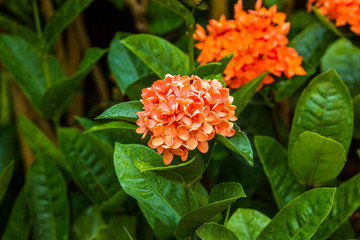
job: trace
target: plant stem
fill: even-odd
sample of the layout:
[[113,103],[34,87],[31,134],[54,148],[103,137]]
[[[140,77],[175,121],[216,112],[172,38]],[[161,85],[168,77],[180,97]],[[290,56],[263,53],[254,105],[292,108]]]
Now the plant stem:
[[39,14],[38,6],[36,0],[33,0],[32,3],[33,7],[34,15],[36,26],[37,32],[39,37],[42,38],[42,34],[41,25]]
[[230,207],[228,207],[225,219],[224,224],[225,226],[227,224],[230,212],[231,205],[228,206]]
[[188,44],[189,62],[189,72],[193,72],[192,71],[194,68],[194,41],[193,37],[194,31],[194,26],[192,25],[190,26],[188,26]]
[[190,184],[184,183],[183,187],[184,185],[184,187],[186,202],[187,210],[188,214],[191,210],[190,199]]

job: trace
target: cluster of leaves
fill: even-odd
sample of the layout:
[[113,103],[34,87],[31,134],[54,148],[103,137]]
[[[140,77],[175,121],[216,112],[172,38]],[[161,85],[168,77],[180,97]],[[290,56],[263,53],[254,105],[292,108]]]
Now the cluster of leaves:
[[[9,34],[0,34],[1,84],[1,114],[9,105],[6,85],[13,78],[38,112],[45,118],[53,121],[57,145],[29,119],[21,115],[17,115],[17,127],[37,158],[26,173],[24,184],[17,184],[18,192],[11,191],[17,174],[21,176],[15,128],[13,123],[0,127],[0,204],[3,198],[2,208],[11,209],[10,217],[0,216],[5,221],[3,239],[183,239],[196,237],[202,239],[335,239],[354,238],[360,223],[348,220],[360,206],[360,176],[357,172],[341,181],[338,176],[354,154],[360,137],[360,83],[356,80],[360,69],[360,51],[354,38],[341,32],[315,11],[320,21],[302,12],[294,13],[291,45],[303,58],[307,75],[294,77],[291,81],[277,78],[275,84],[257,90],[267,73],[262,74],[239,89],[231,92],[236,106],[236,133],[231,139],[218,135],[210,142],[208,154],[191,151],[187,162],[175,158],[171,166],[164,166],[161,156],[147,146],[148,138],[142,139],[135,131],[136,112],[143,109],[139,100],[141,90],[167,74],[196,75],[205,79],[220,79],[232,56],[191,69],[189,56],[174,44],[158,36],[182,28],[183,22],[190,30],[196,22],[189,8],[194,8],[192,1],[153,0],[149,5],[150,34],[117,33],[107,50],[96,48],[87,49],[77,73],[67,77],[52,53],[57,38],[73,19],[90,4],[92,0],[65,0],[45,26],[36,33],[1,14],[0,21]],[[85,131],[60,125],[60,117],[68,110],[77,88],[98,60],[108,52],[107,61],[117,85],[127,100],[112,106],[97,117],[95,121],[82,117],[76,118]],[[281,114],[278,107],[286,105],[290,110]],[[195,6],[199,10],[207,10],[207,5],[203,3]],[[291,116],[294,110],[291,128],[285,118]],[[307,24],[301,25],[298,18],[306,20]]]

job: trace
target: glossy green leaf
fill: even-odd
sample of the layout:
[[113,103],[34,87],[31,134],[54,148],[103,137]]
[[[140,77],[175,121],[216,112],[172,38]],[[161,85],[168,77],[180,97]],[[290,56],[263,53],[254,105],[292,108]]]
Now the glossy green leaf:
[[314,68],[320,63],[320,60],[330,44],[336,39],[336,35],[334,34],[324,26],[319,23],[314,23],[306,28],[293,38],[289,45],[291,47],[295,48],[299,55],[303,57],[303,59],[310,63]]
[[[127,87],[132,83],[137,80],[143,77],[148,75],[151,71],[142,61],[121,43],[120,41],[125,38],[131,35],[130,33],[117,32],[110,45],[109,53],[107,57],[107,61],[110,69],[114,76],[117,84],[122,91],[124,92]],[[140,95],[136,98],[139,99]]]
[[96,118],[97,119],[110,119],[125,120],[129,121],[134,122],[138,119],[136,112],[141,111],[143,111],[143,104],[139,101],[132,101],[128,102],[125,102],[117,104],[109,108]]
[[323,57],[321,63],[321,69],[323,72],[328,70],[334,68],[344,82],[347,86],[352,96],[360,93],[360,83],[359,79],[360,71],[360,48],[353,46],[351,42],[345,39],[340,39],[330,45]]
[[280,211],[263,230],[260,234],[257,239],[260,240],[274,239],[279,240],[285,239],[300,240],[310,240],[313,235],[329,213],[331,209],[336,188],[317,188],[304,193],[291,201],[284,207]]
[[232,240],[238,240],[238,239],[234,232],[233,232],[227,228],[222,225],[216,223],[210,222],[212,223],[207,223],[203,224],[200,228],[196,230],[196,233],[198,237],[203,240],[217,240],[221,239]]
[[25,240],[29,239],[31,222],[30,214],[23,190],[21,190],[18,195],[12,208],[11,214],[9,219],[7,222],[7,226],[5,231],[2,237],[2,240]]
[[[20,37],[2,34],[0,36],[0,57],[3,63],[23,90],[25,94],[40,113],[41,113],[40,101],[42,96],[45,92],[49,84],[47,82],[55,83],[65,76],[64,75],[63,71],[58,63],[51,54],[47,59],[42,59],[39,52],[31,45]],[[46,76],[44,68],[48,70],[48,74]]]
[[186,23],[186,24],[191,26],[195,24],[195,20],[192,13],[183,5],[178,1],[168,0],[152,0],[168,8],[178,15],[182,17]]
[[105,225],[100,209],[98,206],[94,205],[86,209],[80,216],[76,218],[72,226],[72,239],[81,240],[86,240],[95,239],[96,234],[98,230],[100,227]]
[[241,112],[245,109],[246,106],[249,102],[252,97],[256,92],[258,88],[268,73],[269,72],[265,72],[253,79],[237,90],[231,95],[234,97],[233,105],[238,106],[235,110],[235,116],[239,116]]
[[312,10],[320,22],[340,38],[344,38],[343,34],[341,33],[340,32],[336,26],[332,22],[327,19],[327,17],[320,13],[316,7],[314,6],[313,5]]
[[334,199],[334,203],[332,208],[328,216],[322,224],[321,224],[313,238],[313,240],[325,240],[344,222],[360,207],[360,174],[357,174],[356,176],[338,186]]
[[226,56],[218,61],[219,62],[213,62],[202,65],[199,66],[194,69],[191,74],[193,74],[198,76],[201,78],[203,78],[210,75],[217,74],[223,74],[228,64],[231,60],[233,56],[233,54],[229,54],[231,55]]
[[3,198],[6,192],[12,176],[13,174],[14,164],[14,160],[12,160],[0,173],[0,205],[1,203]]
[[131,239],[128,234],[133,235],[135,235],[136,217],[134,216],[130,216],[122,215],[120,216],[114,216],[111,220],[109,224],[100,228],[96,234],[96,239],[103,240],[109,240],[120,239],[124,240],[127,239]]
[[292,172],[299,183],[312,187],[316,187],[321,186],[337,177],[344,167],[346,160],[346,155],[345,150],[341,144],[329,138],[324,137],[316,133],[305,131],[298,138],[294,144],[289,161],[289,167]]
[[353,137],[357,139],[360,139],[360,93],[353,98],[354,120],[354,126]]
[[48,239],[68,239],[69,235],[69,209],[65,182],[61,174],[53,162],[43,155],[38,155],[36,160],[27,173],[26,179],[25,192],[26,197],[29,203],[30,213],[33,220],[32,233],[32,239],[37,239],[41,240]]
[[349,148],[353,131],[353,108],[350,94],[343,81],[342,81],[334,70],[330,70],[315,77],[301,95],[296,107],[289,140],[289,153],[291,153],[293,146],[299,135],[305,131],[311,131],[332,139],[342,144],[347,152]]
[[138,145],[132,144],[125,144],[115,143],[114,162],[116,174],[121,185],[125,192],[140,202],[146,207],[152,210],[153,213],[170,229],[174,231],[180,218],[187,212],[184,189],[182,184],[173,183],[150,171],[148,172],[142,172],[135,166],[134,162],[139,160],[152,162],[155,161],[162,161],[161,156],[154,151],[139,151]]
[[101,210],[105,212],[113,212],[120,211],[123,205],[126,201],[128,199],[128,195],[126,194],[124,190],[121,190],[119,191],[107,201],[106,201],[101,204]]
[[246,135],[243,131],[240,131],[240,128],[234,124],[235,133],[232,137],[228,138],[221,135],[220,134],[216,134],[215,139],[215,141],[223,145],[227,148],[233,151],[242,156],[248,161],[250,165],[253,165],[253,154],[250,142]]
[[60,128],[58,132],[60,149],[66,158],[67,164],[70,172],[78,186],[82,189],[89,199],[96,203],[100,203],[109,199],[120,190],[119,184],[114,184],[116,181],[116,176],[111,162],[113,151],[112,147],[102,142],[93,136],[85,134],[78,130],[69,128]]
[[93,132],[105,130],[118,129],[122,129],[133,130],[135,134],[135,130],[139,127],[136,125],[128,122],[122,121],[110,121],[112,122],[108,122],[101,124],[95,125],[85,132]]
[[233,214],[225,225],[229,229],[236,234],[237,238],[243,240],[255,240],[260,233],[267,225],[271,220],[271,219],[262,213],[256,210],[252,209],[238,208]]
[[299,184],[292,174],[289,169],[288,163],[287,152],[276,140],[270,137],[262,136],[256,136],[254,140],[256,148],[260,158],[264,171],[266,175],[269,180],[274,197],[279,208],[282,208],[285,204],[289,202],[294,198],[306,191],[306,187]]
[[67,110],[68,104],[80,83],[87,75],[95,64],[107,51],[97,48],[89,48],[85,53],[84,57],[76,74],[68,78],[64,78],[57,82],[53,85],[46,91],[41,99],[40,105],[45,116],[49,118],[60,115]]
[[229,183],[222,183],[218,184],[212,188],[209,198],[209,202],[208,205],[199,208],[190,212],[181,218],[176,230],[176,236],[179,238],[184,238],[192,236],[198,227],[199,227],[203,224],[215,216],[220,213],[228,207],[234,202],[240,198],[246,196],[241,185],[238,183],[227,182]]
[[158,78],[156,74],[149,74],[128,85],[125,90],[125,94],[130,98],[128,99],[132,101],[141,99],[142,90],[145,88],[151,87],[151,86]]
[[43,29],[43,36],[47,44],[48,49],[52,48],[62,31],[82,12],[93,0],[79,0],[75,1],[71,0],[65,0],[61,5],[54,13]]
[[145,34],[138,34],[127,37],[120,42],[125,45],[129,49],[139,58],[155,73],[162,79],[164,78],[166,74],[177,74],[184,75],[188,74],[189,70],[188,64],[189,60],[187,55],[175,46],[169,42],[159,37],[154,36]]

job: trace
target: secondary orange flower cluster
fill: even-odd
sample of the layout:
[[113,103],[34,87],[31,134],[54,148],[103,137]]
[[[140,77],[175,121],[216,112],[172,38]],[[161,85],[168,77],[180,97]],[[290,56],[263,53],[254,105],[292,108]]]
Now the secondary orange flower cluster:
[[149,88],[142,89],[142,99],[141,101],[144,105],[144,111],[136,112],[139,118],[136,123],[139,127],[135,132],[143,134],[143,138],[149,133],[151,138],[147,144],[152,148],[157,150],[159,154],[163,154],[163,160],[166,165],[171,163],[174,154],[180,156],[183,161],[187,160],[188,151],[198,148],[200,152],[204,153],[208,151],[208,141],[218,134],[228,137],[235,135],[234,125],[231,121],[236,121],[235,112],[236,106],[231,105],[233,99],[229,94],[229,89],[223,87],[218,80],[203,80],[196,76],[174,76],[167,74],[164,80],[158,80]]
[[[295,49],[286,47],[288,40],[286,36],[290,27],[290,23],[285,22],[286,14],[277,11],[276,4],[268,9],[261,7],[263,1],[259,0],[256,3],[255,10],[244,11],[242,7],[242,0],[239,0],[235,7],[235,13],[234,20],[228,20],[222,15],[219,21],[211,19],[207,27],[208,35],[206,35],[205,30],[197,23],[194,37],[198,42],[195,46],[202,51],[197,60],[202,64],[219,60],[224,57],[232,53],[234,54],[232,61],[228,65],[224,73],[224,79],[227,85],[233,88],[238,88],[262,73],[268,70],[275,75],[280,77],[283,72],[287,78],[291,78],[295,75],[306,75],[305,70],[301,67],[302,57],[299,57]],[[273,77],[269,75],[264,79],[263,83],[268,84],[274,82]]]
[[318,8],[319,12],[324,15],[330,20],[335,20],[335,26],[342,26],[348,24],[350,25],[350,30],[359,35],[360,35],[360,0],[308,0],[308,10],[311,11],[311,7],[315,2],[315,7]]

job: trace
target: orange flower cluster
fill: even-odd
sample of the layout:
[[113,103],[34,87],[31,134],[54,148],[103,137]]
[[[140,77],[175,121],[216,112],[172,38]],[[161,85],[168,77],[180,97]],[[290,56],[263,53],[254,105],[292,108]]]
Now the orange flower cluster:
[[360,35],[360,0],[308,0],[308,10],[311,11],[311,7],[315,2],[315,7],[318,8],[319,12],[324,15],[330,20],[335,20],[335,26],[342,26],[348,24],[350,25],[350,30],[359,35]]
[[235,112],[236,106],[231,105],[233,99],[229,94],[229,89],[223,87],[218,80],[203,80],[196,76],[174,76],[167,74],[164,80],[158,80],[149,88],[143,89],[141,102],[144,104],[144,111],[136,112],[139,118],[136,123],[140,127],[135,131],[142,134],[144,139],[148,132],[151,137],[148,143],[149,147],[157,150],[159,154],[163,154],[163,160],[166,165],[171,163],[174,154],[180,156],[183,161],[187,160],[188,151],[198,148],[200,152],[204,153],[208,151],[208,145],[207,141],[213,138],[217,133],[227,137],[231,137],[235,134],[234,125],[231,121],[236,121]]
[[[302,57],[299,56],[294,48],[285,47],[288,42],[287,36],[290,26],[290,22],[285,22],[286,14],[277,11],[276,4],[268,9],[261,7],[263,1],[257,0],[255,10],[244,11],[242,7],[242,0],[239,0],[235,6],[235,13],[234,20],[228,20],[222,15],[219,21],[211,19],[207,27],[208,35],[206,35],[205,30],[197,23],[194,37],[198,42],[195,46],[202,51],[197,60],[202,64],[210,62],[217,61],[233,52],[233,58],[228,65],[224,73],[224,79],[227,85],[233,88],[238,88],[262,73],[268,70],[275,76],[280,76],[283,72],[287,78],[291,78],[295,75],[306,75],[305,70],[301,67]],[[269,74],[262,83],[269,84],[275,81]]]

